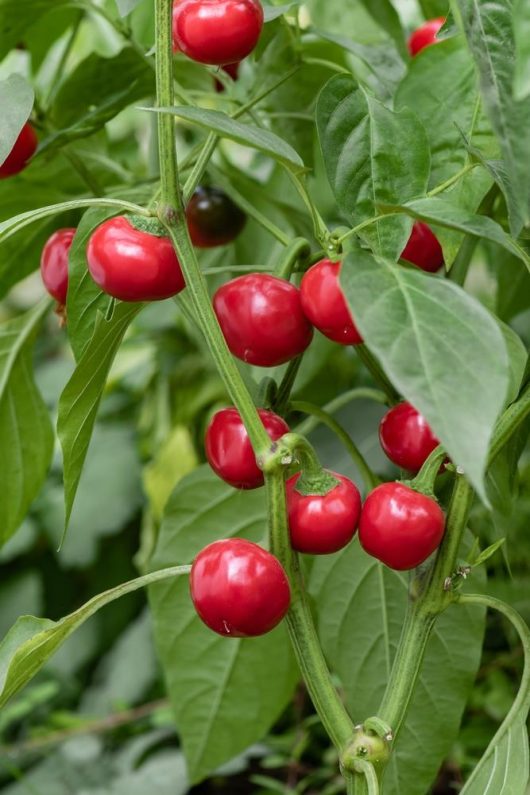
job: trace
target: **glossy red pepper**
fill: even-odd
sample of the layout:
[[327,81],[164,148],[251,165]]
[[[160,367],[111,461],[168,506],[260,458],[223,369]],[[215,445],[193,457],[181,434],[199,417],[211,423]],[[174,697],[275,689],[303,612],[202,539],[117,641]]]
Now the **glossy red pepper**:
[[[205,449],[208,462],[217,475],[223,480],[236,488],[245,489],[253,489],[262,486],[264,482],[263,472],[258,468],[250,440],[239,413],[236,408],[227,408],[219,411],[214,415],[208,426],[205,441]],[[282,418],[270,411],[259,408],[258,412],[265,429],[273,442],[289,432],[289,427]]]
[[332,340],[344,345],[356,345],[363,342],[362,338],[354,323],[339,283],[339,278],[341,263],[325,259],[314,265],[305,273],[300,286],[302,305],[303,311],[310,322],[327,337]]
[[446,21],[444,17],[440,17],[428,21],[413,32],[409,38],[408,42],[408,46],[411,56],[417,55],[421,50],[438,42],[437,35],[440,30]]
[[311,342],[313,331],[302,310],[299,290],[286,280],[265,274],[255,273],[236,278],[219,288],[214,297],[214,308],[230,351],[241,360],[258,366],[269,367],[282,364],[302,353]]
[[188,228],[193,245],[200,248],[208,248],[224,245],[233,241],[242,231],[246,222],[246,216],[220,188],[200,186],[196,189],[187,206],[186,213]]
[[444,262],[443,252],[440,243],[428,225],[421,222],[415,222],[413,226],[412,232],[406,246],[401,255],[401,258],[415,265],[426,272],[435,273],[443,266]]
[[246,540],[235,538],[215,542],[201,551],[194,561],[190,576],[190,588],[192,600],[199,616],[208,627],[220,635],[237,638],[259,636],[271,631],[284,617],[290,605],[290,587],[285,571],[277,559],[259,546]]
[[429,455],[439,444],[430,427],[421,414],[407,401],[391,408],[383,418],[380,424],[379,434],[382,447],[389,459],[398,466],[413,472],[418,472]]
[[264,22],[263,10],[259,0],[176,0],[173,6],[173,49],[181,51],[194,61],[214,65],[232,64],[240,61],[252,52],[258,42]]
[[68,254],[76,232],[76,228],[65,228],[56,231],[47,241],[42,251],[40,265],[42,279],[47,292],[62,305],[66,304],[68,281]]
[[443,511],[435,500],[416,491],[402,483],[392,482],[377,486],[367,497],[362,509],[359,527],[359,539],[366,552],[381,561],[390,568],[397,570],[406,570],[414,568],[422,563],[437,549],[443,538],[445,527],[445,519]]
[[37,149],[38,141],[35,131],[31,124],[28,121],[23,127],[11,151],[4,162],[0,166],[0,179],[11,177],[21,172],[27,166],[28,162]]
[[175,295],[181,291],[185,285],[179,262],[169,238],[155,235],[135,228],[127,218],[120,216],[106,221],[97,228],[90,238],[87,249],[87,260],[90,273],[97,285],[105,292],[122,301],[135,302],[159,300]]
[[294,549],[300,552],[317,555],[333,553],[345,547],[354,536],[358,525],[361,508],[361,497],[355,484],[345,476],[332,472],[330,473],[340,482],[325,495],[304,495],[297,491],[296,485],[300,477],[300,473],[290,478],[286,484],[287,506],[291,544]]

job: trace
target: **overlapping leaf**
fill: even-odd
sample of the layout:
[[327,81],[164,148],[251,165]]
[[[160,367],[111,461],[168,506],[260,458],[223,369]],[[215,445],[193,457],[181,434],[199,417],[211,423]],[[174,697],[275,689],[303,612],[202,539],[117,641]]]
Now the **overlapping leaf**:
[[509,365],[505,341],[497,323],[478,301],[449,280],[434,278],[416,269],[407,269],[373,257],[358,248],[346,257],[341,272],[341,283],[356,322],[368,346],[378,357],[395,387],[423,414],[455,463],[461,466],[480,494],[484,496],[484,473],[493,427],[505,403],[509,382]]
[[0,494],[0,544],[5,542],[17,529],[27,512],[29,506],[40,490],[47,473],[53,452],[54,436],[47,409],[35,384],[33,374],[33,345],[40,323],[51,305],[45,300],[31,311],[0,326]]
[[29,117],[33,107],[34,97],[33,89],[21,75],[13,74],[5,80],[0,81],[0,107],[2,111],[0,118],[0,164],[2,164],[11,151],[22,127]]

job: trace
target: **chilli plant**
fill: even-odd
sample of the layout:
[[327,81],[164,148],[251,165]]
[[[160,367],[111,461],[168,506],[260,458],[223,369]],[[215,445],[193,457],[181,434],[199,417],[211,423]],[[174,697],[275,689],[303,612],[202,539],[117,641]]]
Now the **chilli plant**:
[[[63,546],[102,396],[112,390],[122,350],[140,331],[149,341],[155,381],[176,363],[156,351],[161,338],[156,319],[168,306],[175,338],[189,340],[179,378],[194,368],[216,370],[215,397],[208,397],[196,379],[187,395],[196,452],[206,462],[180,481],[157,508],[145,500],[139,577],[101,593],[59,621],[22,615],[0,643],[0,705],[4,705],[30,681],[64,641],[94,613],[120,596],[147,586],[157,648],[192,784],[199,781],[267,734],[302,681],[334,750],[346,793],[425,795],[453,744],[480,661],[487,611],[498,611],[523,648],[525,661],[517,698],[461,790],[467,795],[526,795],[529,775],[526,719],[530,704],[530,633],[519,613],[487,590],[493,554],[510,568],[510,518],[525,493],[525,457],[530,411],[525,315],[530,306],[530,4],[524,0],[420,0],[418,7],[385,0],[265,3],[255,0],[0,0],[0,291],[5,298],[0,336],[0,531],[4,544],[18,530],[42,488],[55,451],[50,413],[33,378],[33,350],[54,334],[72,348],[72,370],[56,407],[65,496]],[[171,388],[153,403],[149,421],[156,432],[143,454],[154,457],[171,426]],[[38,267],[48,295],[22,313],[9,291]],[[348,454],[347,460],[312,442],[317,425],[327,426]],[[393,466],[359,442],[355,415],[361,416]],[[145,434],[142,388],[136,392],[138,426]]]

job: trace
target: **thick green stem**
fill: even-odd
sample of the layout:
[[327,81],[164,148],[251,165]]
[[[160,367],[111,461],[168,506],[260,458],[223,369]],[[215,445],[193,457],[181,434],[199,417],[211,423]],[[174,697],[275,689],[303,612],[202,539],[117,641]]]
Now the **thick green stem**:
[[397,652],[378,716],[390,725],[395,739],[404,721],[420,671],[428,640],[437,617],[449,604],[452,597],[445,587],[446,580],[456,565],[457,556],[465,529],[473,497],[473,491],[463,476],[457,476],[447,516],[446,532],[430,574],[424,582],[420,581],[418,585],[418,593],[414,593],[417,583],[413,583],[411,599]]
[[[350,403],[355,400],[372,400],[383,405],[388,405],[388,400],[386,395],[381,391],[367,387],[357,387],[344,393],[328,403],[322,409],[328,414],[333,414]],[[311,416],[297,426],[296,432],[302,435],[307,435],[319,425],[321,421],[319,417]]]
[[[188,292],[194,307],[197,319],[230,396],[241,415],[256,455],[265,455],[270,445],[270,440],[262,424],[255,407],[229,351],[213,310],[204,278],[200,270],[196,255],[190,240],[186,222],[182,195],[179,188],[177,159],[175,144],[175,120],[171,114],[159,113],[158,118],[158,128],[161,186],[161,203],[159,209],[159,218],[166,227],[179,257]],[[172,49],[171,38],[172,0],[156,0],[156,74],[158,106],[170,107],[173,103]]]
[[281,562],[289,578],[291,589],[291,605],[286,619],[291,640],[298,663],[306,685],[316,710],[326,730],[337,749],[341,752],[355,734],[353,724],[332,682],[330,674],[320,646],[307,600],[302,574],[297,556],[291,548],[289,540],[283,474],[280,470],[266,476],[266,485],[270,530],[271,550]]
[[297,411],[317,417],[321,423],[325,424],[343,443],[360,473],[367,489],[370,490],[376,487],[380,483],[379,479],[371,469],[360,451],[343,426],[336,420],[324,409],[305,401],[293,401],[290,405],[291,410]]

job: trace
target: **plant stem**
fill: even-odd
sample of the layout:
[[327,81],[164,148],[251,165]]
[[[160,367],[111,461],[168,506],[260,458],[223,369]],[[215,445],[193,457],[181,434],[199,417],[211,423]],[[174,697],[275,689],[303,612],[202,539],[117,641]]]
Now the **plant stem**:
[[280,414],[284,414],[301,364],[303,358],[303,354],[290,361],[280,384],[274,401],[273,410]]
[[62,155],[67,159],[78,174],[96,198],[102,196],[106,193],[105,192],[98,180],[86,167],[82,159],[76,154],[66,147],[61,150]]
[[400,401],[400,396],[387,377],[378,361],[375,357],[364,344],[354,346],[357,354],[374,379],[374,380],[387,396],[390,405],[394,405]]
[[330,674],[320,646],[307,600],[303,579],[297,555],[291,549],[288,532],[283,473],[279,470],[265,476],[270,529],[271,550],[281,562],[288,576],[291,587],[291,604],[286,619],[293,648],[303,677],[316,710],[327,732],[336,748],[340,751],[346,746],[353,736],[354,730],[352,722],[332,682]]
[[84,17],[84,11],[81,10],[74,22],[71,28],[70,34],[66,42],[54,73],[53,77],[50,82],[50,88],[45,103],[45,108],[48,109],[51,105],[58,91],[65,72],[66,64],[71,53],[72,48],[78,33],[79,29]]
[[[241,415],[256,456],[265,455],[270,446],[270,440],[230,353],[211,304],[205,280],[201,272],[194,249],[191,243],[186,222],[182,195],[179,188],[177,160],[175,142],[175,120],[171,114],[158,113],[159,150],[161,181],[161,203],[159,209],[159,219],[167,228],[179,258],[186,283],[187,291],[193,304],[199,325],[204,334],[212,355],[231,398]],[[157,102],[158,106],[170,107],[173,102],[172,48],[171,40],[172,0],[155,0]]]
[[[333,414],[350,403],[355,400],[372,400],[383,405],[388,405],[388,400],[386,395],[381,391],[367,387],[357,387],[344,393],[328,403],[322,409],[328,414]],[[322,420],[312,415],[297,426],[296,432],[302,435],[307,435],[319,425]]]
[[492,463],[496,457],[512,436],[521,423],[527,418],[530,413],[530,383],[523,391],[518,400],[509,406],[502,415],[497,424],[491,442],[488,460],[488,466]]
[[346,74],[351,76],[351,71],[345,67],[331,61],[324,59],[315,57],[303,56],[303,62],[308,65],[320,66],[329,70],[341,73],[342,74]]
[[367,463],[364,457],[343,426],[337,421],[325,410],[309,402],[303,401],[293,401],[290,405],[291,410],[300,412],[317,417],[321,423],[325,424],[344,444],[361,475],[364,483],[367,490],[371,490],[381,483],[379,479],[371,469]]
[[477,162],[472,162],[463,167],[463,168],[447,180],[434,188],[426,194],[428,197],[432,197],[442,193],[479,165]]
[[458,251],[458,253],[452,266],[447,275],[450,280],[461,286],[464,285],[473,255],[478,244],[478,238],[470,235],[466,235]]
[[444,539],[440,547],[430,574],[417,595],[413,593],[409,606],[395,660],[378,715],[382,719],[391,726],[395,740],[404,721],[420,671],[428,640],[437,617],[451,603],[452,595],[444,589],[445,581],[455,568],[458,552],[465,529],[473,497],[473,491],[463,476],[457,475],[448,512]]

